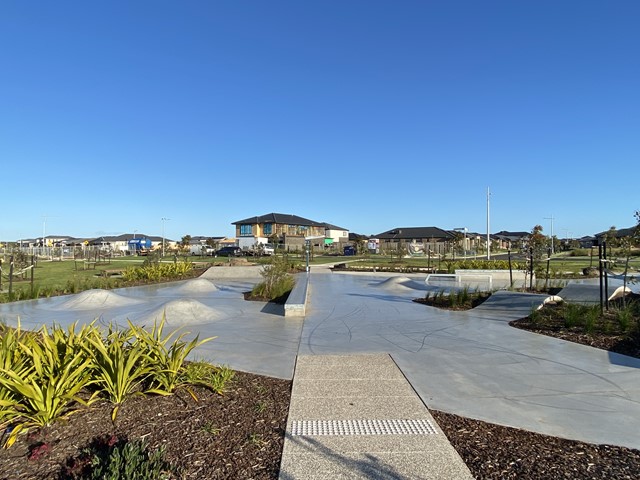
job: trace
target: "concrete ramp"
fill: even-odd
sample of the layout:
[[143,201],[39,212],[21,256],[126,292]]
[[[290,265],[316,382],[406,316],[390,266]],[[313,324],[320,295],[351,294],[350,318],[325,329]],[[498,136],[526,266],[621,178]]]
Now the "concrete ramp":
[[377,288],[382,288],[390,290],[418,290],[425,291],[429,288],[422,282],[417,281],[411,278],[403,276],[397,277],[391,277],[376,284],[373,286]]
[[219,289],[213,282],[207,279],[203,278],[197,278],[199,279],[189,280],[177,287],[172,287],[171,290],[176,293],[183,294],[207,294],[217,292]]
[[155,321],[159,321],[165,315],[167,325],[175,327],[206,324],[228,317],[228,313],[219,309],[209,307],[198,301],[193,299],[180,299],[168,302],[155,309],[130,317],[131,321],[137,324],[144,324],[151,325]]
[[206,270],[199,278],[204,279],[261,279],[262,266],[258,265],[234,266],[213,266]]
[[[600,286],[597,280],[591,281],[571,282],[557,294],[565,301],[571,303],[590,305],[593,304],[599,304],[600,300]],[[604,296],[610,300],[624,296],[625,288],[620,282],[609,280],[608,289]],[[626,286],[626,292],[629,293],[633,292],[631,286]]]

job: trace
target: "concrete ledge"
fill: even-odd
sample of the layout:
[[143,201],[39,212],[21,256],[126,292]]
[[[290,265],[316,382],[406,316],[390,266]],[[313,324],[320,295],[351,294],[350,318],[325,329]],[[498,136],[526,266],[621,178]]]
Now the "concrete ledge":
[[306,310],[306,305],[308,289],[309,274],[307,273],[297,275],[296,283],[285,304],[284,309],[284,313],[285,317],[290,316],[305,316]]

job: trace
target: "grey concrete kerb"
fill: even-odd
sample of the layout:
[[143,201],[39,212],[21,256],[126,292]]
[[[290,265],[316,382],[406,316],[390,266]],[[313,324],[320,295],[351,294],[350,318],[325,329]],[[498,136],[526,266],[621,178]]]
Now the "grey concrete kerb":
[[286,302],[284,308],[284,313],[285,317],[303,317],[306,312],[306,307],[308,295],[309,273],[305,273],[296,275],[295,285]]

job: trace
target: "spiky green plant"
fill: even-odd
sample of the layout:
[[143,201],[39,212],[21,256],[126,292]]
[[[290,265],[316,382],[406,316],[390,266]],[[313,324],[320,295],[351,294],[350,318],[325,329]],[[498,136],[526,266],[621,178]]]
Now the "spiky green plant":
[[[175,330],[165,335],[164,330],[166,322],[166,317],[164,313],[159,323],[155,321],[153,327],[149,333],[142,327],[129,323],[130,327],[138,342],[146,347],[146,355],[152,367],[150,374],[150,388],[146,391],[163,395],[174,392],[178,387],[186,387],[187,383],[183,381],[181,374],[187,357],[197,347],[217,337],[210,337],[199,341],[199,335],[188,342],[183,339],[189,332],[183,332],[178,335],[179,330]],[[189,390],[194,397],[193,391]]]
[[100,333],[89,336],[87,350],[92,360],[92,379],[90,383],[106,396],[109,401],[114,404],[111,417],[115,423],[119,407],[126,398],[132,395],[143,395],[141,388],[144,382],[154,370],[147,355],[148,349],[144,343],[138,342],[131,329],[119,330],[110,323],[107,335],[104,339]]
[[0,384],[2,389],[9,391],[10,400],[2,403],[4,421],[15,425],[5,443],[7,447],[14,443],[19,433],[34,426],[44,426],[52,424],[55,420],[67,417],[79,409],[75,404],[88,405],[93,399],[84,400],[78,393],[89,383],[88,367],[91,362],[84,349],[80,347],[93,328],[91,325],[85,326],[76,334],[74,324],[69,327],[68,334],[63,328],[54,325],[51,333],[45,325],[36,334],[23,336],[17,345],[24,361],[19,368],[0,368]]

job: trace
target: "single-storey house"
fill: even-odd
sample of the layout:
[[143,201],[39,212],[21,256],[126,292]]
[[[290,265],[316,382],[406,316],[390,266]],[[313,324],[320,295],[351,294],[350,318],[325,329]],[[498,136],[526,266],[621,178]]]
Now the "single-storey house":
[[431,226],[433,227],[402,227],[389,230],[373,236],[375,239],[379,240],[379,246],[380,252],[387,252],[396,250],[400,246],[406,248],[409,254],[422,255],[427,255],[430,251],[432,255],[443,255],[448,253],[456,238],[455,233]]

